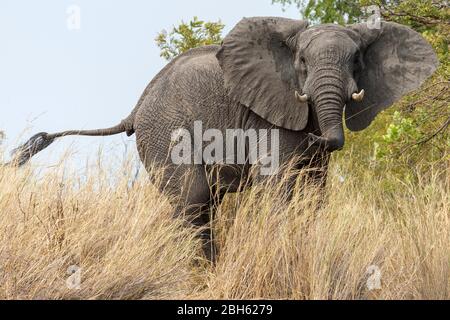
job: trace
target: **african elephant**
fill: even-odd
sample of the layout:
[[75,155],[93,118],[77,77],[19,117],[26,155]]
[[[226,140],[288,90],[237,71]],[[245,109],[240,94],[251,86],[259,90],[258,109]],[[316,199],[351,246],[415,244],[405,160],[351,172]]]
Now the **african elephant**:
[[[176,205],[176,212],[187,212],[195,226],[205,226],[209,223],[213,193],[236,192],[252,166],[248,162],[233,166],[223,165],[218,175],[211,175],[212,165],[204,163],[174,165],[168,156],[173,145],[173,132],[182,127],[193,133],[194,121],[202,121],[204,128],[213,128],[223,133],[230,129],[258,129],[277,130],[280,162],[283,163],[300,154],[298,167],[314,164],[317,168],[312,177],[318,181],[324,181],[330,153],[344,147],[343,121],[351,131],[359,131],[368,127],[379,112],[387,108],[404,95],[419,87],[437,68],[438,60],[431,46],[415,31],[396,23],[382,22],[380,28],[372,28],[364,23],[347,26],[329,24],[310,26],[304,21],[273,17],[257,17],[242,19],[225,38],[220,46],[206,46],[190,50],[171,61],[149,84],[130,116],[113,128],[89,131],[70,131],[53,134],[39,133],[19,149],[17,160],[20,165],[59,137],[71,135],[105,136],[126,132],[129,136],[135,134],[140,157],[148,171],[154,164],[167,166],[161,186],[162,191],[178,195],[182,205]],[[210,244],[211,232],[208,228],[202,233],[208,258],[213,258],[216,250]],[[184,182],[189,171],[189,188]],[[219,180],[221,189],[215,190]]]

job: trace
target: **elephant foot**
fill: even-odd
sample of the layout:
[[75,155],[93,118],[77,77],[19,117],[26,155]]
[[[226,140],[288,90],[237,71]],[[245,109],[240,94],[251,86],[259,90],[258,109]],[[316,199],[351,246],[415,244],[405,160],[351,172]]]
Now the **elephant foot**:
[[217,245],[215,240],[213,230],[212,232],[211,228],[206,228],[208,229],[203,230],[200,235],[202,242],[202,248],[205,256],[208,261],[214,266],[216,265],[218,253]]

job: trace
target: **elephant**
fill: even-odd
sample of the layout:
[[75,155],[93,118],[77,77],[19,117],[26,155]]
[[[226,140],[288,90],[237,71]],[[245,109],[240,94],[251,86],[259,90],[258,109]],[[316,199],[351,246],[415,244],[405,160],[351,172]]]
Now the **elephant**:
[[[182,127],[192,134],[196,121],[201,121],[204,127],[225,134],[228,129],[277,131],[278,142],[270,147],[277,148],[281,164],[298,157],[296,168],[311,167],[311,181],[324,185],[331,153],[344,147],[344,122],[350,131],[361,131],[368,127],[379,113],[392,105],[403,96],[421,86],[423,82],[433,74],[438,65],[437,56],[430,44],[418,33],[404,25],[382,21],[378,29],[365,23],[344,26],[333,24],[311,25],[306,21],[275,17],[254,17],[242,19],[223,40],[221,44],[194,48],[173,59],[148,85],[131,114],[116,126],[106,129],[82,131],[78,130],[61,132],[55,134],[39,133],[17,149],[16,163],[23,165],[35,154],[50,145],[55,139],[69,135],[104,136],[125,133],[129,136],[135,134],[139,156],[148,172],[156,165],[165,168],[160,188],[163,193],[178,195],[174,207],[175,215],[183,215],[189,223],[200,228],[207,259],[214,260],[217,254],[210,225],[211,209],[220,202],[225,194],[242,191],[242,180],[257,181],[262,176],[249,178],[249,173],[256,164],[247,162],[230,165],[219,162],[215,165],[207,162],[174,164],[169,156],[174,144],[174,132]],[[246,151],[250,150],[249,142],[245,141]]]

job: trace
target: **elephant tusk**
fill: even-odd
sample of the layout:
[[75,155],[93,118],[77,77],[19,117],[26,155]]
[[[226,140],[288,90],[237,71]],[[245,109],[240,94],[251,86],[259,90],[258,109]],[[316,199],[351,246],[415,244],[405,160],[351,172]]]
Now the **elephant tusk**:
[[295,96],[297,100],[301,103],[306,103],[308,101],[308,97],[307,94],[301,95],[300,95],[298,91],[295,91]]
[[363,88],[360,93],[355,93],[352,95],[352,99],[357,102],[359,102],[363,101],[365,95],[365,91]]

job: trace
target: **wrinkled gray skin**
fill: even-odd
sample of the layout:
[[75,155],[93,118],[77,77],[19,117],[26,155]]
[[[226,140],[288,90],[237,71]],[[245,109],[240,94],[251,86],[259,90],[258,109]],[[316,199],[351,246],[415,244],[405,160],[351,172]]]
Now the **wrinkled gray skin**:
[[[43,149],[56,138],[67,135],[108,135],[126,132],[129,136],[135,133],[140,157],[148,170],[154,165],[167,166],[161,186],[162,191],[178,196],[176,214],[187,213],[188,220],[198,226],[206,226],[210,220],[210,206],[219,203],[225,191],[236,192],[243,179],[247,179],[251,165],[221,167],[215,174],[211,174],[211,167],[203,165],[175,166],[170,163],[171,135],[177,129],[184,128],[192,131],[194,121],[202,120],[204,129],[213,128],[225,133],[226,129],[279,129],[281,163],[299,155],[298,167],[311,165],[317,169],[311,173],[311,179],[324,184],[330,153],[344,147],[343,117],[349,130],[356,131],[365,129],[380,111],[388,107],[405,94],[419,87],[436,69],[437,58],[430,45],[418,34],[409,28],[393,23],[382,23],[381,29],[369,29],[364,23],[351,26],[324,25],[309,27],[305,21],[266,17],[243,19],[224,40],[222,46],[209,46],[191,50],[175,59],[164,68],[148,86],[131,115],[116,127],[104,130],[65,132],[51,135],[44,133],[39,134],[19,149],[19,164],[26,162],[29,157]],[[202,233],[207,257],[214,260],[215,250],[211,242],[211,232],[208,228]],[[352,100],[352,95],[365,89],[365,98],[360,102]],[[306,104],[295,98],[295,91],[309,98]]]

